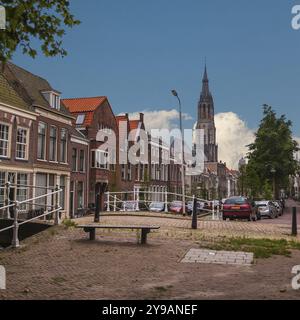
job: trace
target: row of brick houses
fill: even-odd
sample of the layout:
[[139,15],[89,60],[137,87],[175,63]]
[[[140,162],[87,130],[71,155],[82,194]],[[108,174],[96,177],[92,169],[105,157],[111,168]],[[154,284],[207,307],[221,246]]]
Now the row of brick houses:
[[[157,155],[155,162],[131,164],[121,162],[119,149],[124,148],[124,142],[120,140],[119,130],[122,123],[126,122],[128,134],[131,130],[136,130],[136,140],[139,141],[139,130],[145,128],[143,113],[137,120],[130,120],[127,114],[115,116],[107,97],[61,99],[61,93],[53,88],[46,80],[23,69],[11,63],[6,63],[0,74],[0,207],[4,205],[8,199],[12,201],[19,201],[51,192],[57,186],[63,189],[60,204],[63,208],[62,215],[72,217],[79,211],[95,205],[95,195],[101,191],[154,191],[151,200],[160,200],[164,191],[180,192],[180,166],[174,163],[174,155],[170,165],[162,165],[162,158],[173,152],[159,140],[153,140],[148,146],[148,156]],[[97,140],[97,132],[102,129],[108,133],[115,132],[117,139],[117,146],[115,154],[109,155],[116,160],[116,164],[103,165],[97,160],[103,156],[97,148],[103,143]],[[37,207],[49,208],[54,205],[52,196],[35,201]],[[27,204],[21,209],[28,210]]]

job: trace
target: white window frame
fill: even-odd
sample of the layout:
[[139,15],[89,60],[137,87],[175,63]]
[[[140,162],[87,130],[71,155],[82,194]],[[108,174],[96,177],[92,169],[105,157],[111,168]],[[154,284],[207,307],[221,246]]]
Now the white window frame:
[[39,142],[39,125],[41,124],[45,125],[45,129],[44,142],[44,158],[39,158],[38,149],[37,147],[37,159],[41,161],[46,161],[47,157],[47,133],[48,127],[46,123],[41,121],[39,122],[38,123],[38,131],[37,129],[38,136],[38,144]]
[[[49,162],[53,162],[57,163],[58,155],[57,149],[58,145],[58,133],[59,131],[57,127],[53,125],[50,126],[49,137]],[[51,138],[51,130],[53,127],[56,131],[55,146],[55,155],[54,159],[50,159],[51,153],[50,146],[51,148],[51,142],[50,144]]]
[[[92,150],[91,151],[91,168],[95,169],[108,170],[109,170],[109,160],[105,165],[101,165],[100,162],[102,162],[97,160],[100,160],[101,154],[105,154],[107,158],[108,159],[109,159],[108,156],[109,155],[108,152],[102,151],[103,150],[94,149]],[[93,158],[94,160],[94,166],[93,163]],[[95,157],[94,155],[95,153]],[[99,167],[98,165],[99,163]]]
[[[60,163],[67,164],[68,164],[68,130],[64,128],[63,127],[60,131],[60,149],[59,147],[60,155],[59,157]],[[62,138],[61,140],[62,136],[62,134],[63,130],[66,134],[65,147],[65,158],[63,161],[62,158],[61,150]]]
[[[16,149],[15,151],[16,153],[15,158],[18,160],[28,160],[29,141],[29,129],[24,127],[18,126],[17,129],[16,145]],[[18,142],[18,130],[24,130],[26,131],[25,140],[26,141],[25,144],[23,143]],[[25,147],[25,154],[24,158],[19,157],[17,156],[18,152],[18,145],[26,146]]]
[[[79,151],[79,155],[78,159],[79,163],[79,172],[84,173],[86,172],[86,167],[85,163],[86,159],[86,154],[84,149],[80,149]],[[83,152],[83,168],[80,168],[81,164],[81,155]]]
[[0,158],[6,159],[10,159],[11,157],[11,147],[12,131],[12,125],[8,123],[2,122],[0,122],[0,125],[8,127],[8,140],[5,140],[1,139],[1,141],[3,141],[7,142],[7,155],[0,155]]

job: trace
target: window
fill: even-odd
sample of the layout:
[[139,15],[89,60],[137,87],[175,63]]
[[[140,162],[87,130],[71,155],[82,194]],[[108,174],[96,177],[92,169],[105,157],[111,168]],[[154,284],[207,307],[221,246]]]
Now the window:
[[84,150],[80,150],[79,165],[79,171],[81,172],[85,172],[85,152]]
[[77,193],[77,208],[80,209],[84,208],[84,187],[83,182],[79,181],[81,182],[78,182]]
[[[28,181],[28,175],[26,174],[17,174],[17,191],[16,200],[20,202],[25,201],[27,198],[28,200],[28,187],[27,189]],[[20,210],[25,210],[27,209],[27,205],[26,203],[20,205]]]
[[125,164],[122,164],[121,167],[121,176],[122,180],[125,180],[126,178],[126,168]]
[[50,131],[50,138],[49,155],[49,160],[52,161],[56,161],[57,159],[57,128],[53,126],[51,126]]
[[62,209],[65,209],[65,188],[66,190],[65,176],[61,176],[60,179],[60,189],[62,189],[62,192],[60,193],[60,197],[59,204],[61,208],[62,206]]
[[91,156],[92,162],[92,168],[103,169],[107,169],[108,171],[108,153],[101,150],[93,150],[92,153],[92,158]]
[[132,178],[132,169],[131,164],[128,164],[127,173],[129,182]]
[[45,91],[47,92],[42,92],[45,98],[48,102],[51,108],[58,110],[60,110],[60,97],[58,93],[51,91]]
[[27,147],[28,139],[27,134],[28,136],[28,131],[27,129],[19,128],[17,129],[17,133],[16,152],[16,158],[19,159],[26,159],[28,158],[27,153]]
[[53,94],[52,97],[52,107],[55,109],[60,110],[60,99],[59,95],[55,94]]
[[82,125],[84,123],[85,119],[85,114],[80,114],[79,116],[78,114],[76,121],[76,125]]
[[145,165],[144,164],[140,164],[139,168],[140,170],[140,181],[144,181],[144,171]]
[[40,122],[38,126],[38,159],[43,160],[45,160],[46,152],[46,129],[47,127],[45,123]]
[[74,148],[72,150],[72,171],[77,171],[77,150],[78,149]]
[[[36,185],[35,196],[38,197],[47,194],[47,174],[38,173],[37,175],[36,173]],[[46,209],[47,200],[46,197],[44,197],[40,198],[35,200],[37,210],[38,209],[42,209],[42,208]]]
[[5,181],[6,183],[5,178],[5,172],[0,172],[0,208],[4,206],[5,206]]
[[9,141],[9,133],[10,128],[8,125],[0,124],[0,157],[9,157],[9,146],[10,148]]
[[60,144],[60,162],[65,163],[67,163],[67,131],[66,129],[62,129],[61,131]]

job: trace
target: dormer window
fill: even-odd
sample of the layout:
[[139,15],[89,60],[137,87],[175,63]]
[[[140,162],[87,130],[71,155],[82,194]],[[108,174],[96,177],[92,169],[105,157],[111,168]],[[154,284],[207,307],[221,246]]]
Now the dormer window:
[[47,91],[49,92],[43,92],[44,97],[45,97],[49,104],[51,108],[58,110],[60,110],[60,96],[57,92],[51,91]]

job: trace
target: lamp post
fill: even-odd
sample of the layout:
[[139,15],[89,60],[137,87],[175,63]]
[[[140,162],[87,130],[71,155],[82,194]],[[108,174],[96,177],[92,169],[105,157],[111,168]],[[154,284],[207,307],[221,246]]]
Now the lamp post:
[[184,163],[184,137],[182,125],[182,114],[181,101],[176,90],[172,90],[171,93],[172,91],[173,96],[177,98],[179,103],[179,110],[180,126],[180,130],[182,137],[182,147],[181,166],[181,171],[182,189],[183,215],[187,214],[186,213],[185,202],[185,182]]
[[272,173],[273,177],[273,195],[275,201],[276,199],[276,183],[275,179],[276,169],[274,168],[272,168],[270,172]]

